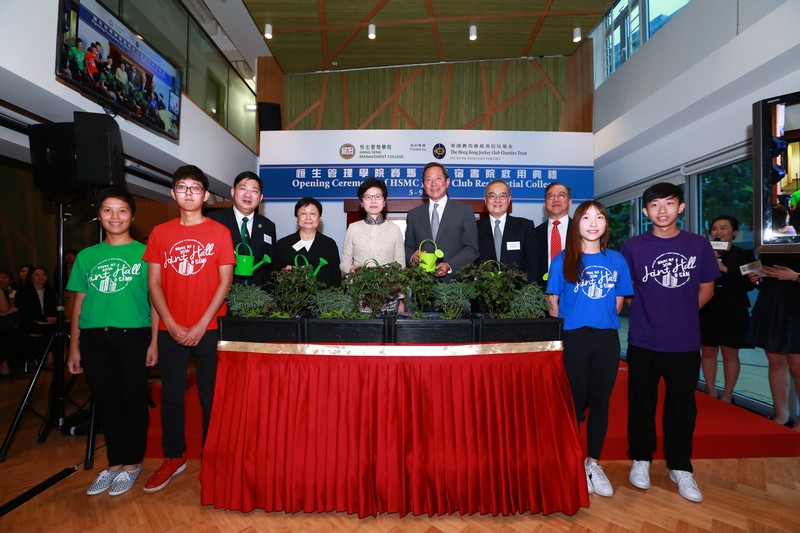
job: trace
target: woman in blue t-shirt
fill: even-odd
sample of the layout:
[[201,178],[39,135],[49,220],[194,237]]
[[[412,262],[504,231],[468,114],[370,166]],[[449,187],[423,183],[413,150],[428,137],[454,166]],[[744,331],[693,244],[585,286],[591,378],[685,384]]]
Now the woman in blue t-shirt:
[[547,288],[551,309],[550,314],[564,319],[564,364],[572,392],[578,425],[587,418],[585,412],[588,407],[590,413],[587,424],[588,456],[584,462],[589,492],[609,497],[613,495],[613,487],[598,462],[607,432],[609,402],[618,371],[620,351],[618,332],[620,326],[619,315],[625,297],[634,294],[629,269],[622,255],[607,248],[609,233],[606,208],[597,201],[590,200],[582,203],[576,209],[566,242],[565,250],[554,258],[551,265]]

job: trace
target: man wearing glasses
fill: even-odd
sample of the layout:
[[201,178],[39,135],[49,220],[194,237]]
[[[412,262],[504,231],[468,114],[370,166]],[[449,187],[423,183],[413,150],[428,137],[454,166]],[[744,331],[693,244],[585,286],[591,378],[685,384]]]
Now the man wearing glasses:
[[509,215],[508,212],[511,201],[511,191],[507,183],[501,179],[494,179],[485,187],[484,200],[489,215],[477,222],[479,245],[479,263],[489,260],[495,260],[504,264],[511,265],[527,274],[529,284],[541,278],[542,274],[538,273],[540,252],[534,231],[534,223],[528,219]]
[[[239,246],[239,253],[246,255],[252,253],[254,257],[254,264],[260,262],[266,255],[274,259],[273,247],[276,241],[276,226],[270,219],[258,213],[258,208],[263,198],[262,191],[262,181],[254,172],[245,171],[235,177],[231,193],[234,205],[232,208],[218,209],[212,212],[208,216],[227,227],[231,233],[234,249],[243,242],[251,247],[248,251],[245,246]],[[268,281],[271,270],[269,265],[265,263],[250,277],[234,276],[234,283],[248,283],[262,286]]]
[[537,283],[545,290],[547,283],[547,275],[552,260],[564,247],[571,222],[569,211],[571,204],[571,190],[565,185],[559,182],[551,182],[545,190],[545,202],[544,206],[548,216],[548,221],[536,227],[535,232],[538,245],[540,250]]
[[217,364],[217,317],[226,315],[225,298],[232,282],[235,260],[230,231],[221,224],[204,216],[202,212],[203,203],[209,198],[208,180],[202,170],[191,164],[177,168],[173,176],[172,196],[180,208],[180,217],[154,227],[151,233],[143,258],[148,264],[148,279],[149,297],[159,316],[158,347],[161,382],[161,414],[163,463],[145,484],[144,492],[155,492],[164,488],[173,477],[186,469],[186,443],[184,427],[184,397],[187,385],[187,372],[190,355],[195,359],[196,380],[203,416],[203,442],[206,436],[211,412]]

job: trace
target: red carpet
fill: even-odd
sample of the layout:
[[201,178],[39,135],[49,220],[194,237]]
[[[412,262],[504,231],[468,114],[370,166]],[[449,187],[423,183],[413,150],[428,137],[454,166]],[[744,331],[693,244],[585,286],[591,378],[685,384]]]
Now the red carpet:
[[[698,415],[694,443],[693,458],[777,457],[800,456],[800,433],[784,427],[763,417],[740,408],[714,399],[703,393],[697,392]],[[626,459],[627,441],[626,431],[627,417],[627,366],[622,362],[611,400],[609,427],[602,458],[608,460]],[[190,386],[186,395],[186,423],[187,457],[199,459],[201,450],[202,423],[199,401],[194,380],[190,378]],[[151,385],[151,396],[157,407],[152,409],[148,436],[147,457],[154,458],[162,457],[160,438],[161,431],[160,408],[160,384]],[[657,414],[657,424],[660,448],[661,444],[661,432],[660,423],[663,406],[660,402]],[[656,458],[663,458],[662,449],[656,451]],[[663,382],[660,397],[663,399]]]

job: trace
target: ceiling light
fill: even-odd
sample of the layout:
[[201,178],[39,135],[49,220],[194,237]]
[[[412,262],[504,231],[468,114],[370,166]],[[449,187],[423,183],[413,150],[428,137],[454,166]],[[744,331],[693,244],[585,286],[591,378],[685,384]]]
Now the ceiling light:
[[473,41],[477,39],[477,26],[472,24],[469,28],[469,40]]
[[572,39],[574,43],[580,42],[582,38],[581,29],[580,27],[575,27],[573,30],[573,39]]
[[264,37],[267,39],[272,39],[273,35],[273,29],[272,24],[266,23],[264,29]]
[[368,26],[368,38],[372,40],[376,39],[376,28],[375,24],[370,23]]

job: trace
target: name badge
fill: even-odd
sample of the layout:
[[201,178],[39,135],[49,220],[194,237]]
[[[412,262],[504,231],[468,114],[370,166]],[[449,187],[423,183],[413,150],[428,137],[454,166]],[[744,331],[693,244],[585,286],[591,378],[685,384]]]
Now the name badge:
[[508,241],[507,244],[507,250],[520,250],[521,246],[519,241]]
[[265,234],[263,237],[266,244],[272,244],[272,240],[271,236]]

